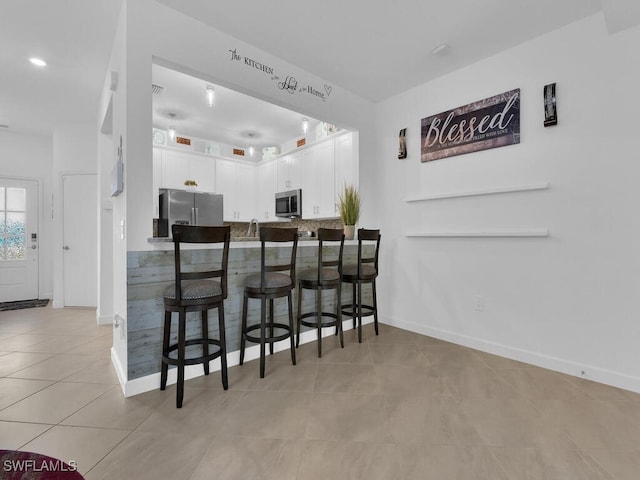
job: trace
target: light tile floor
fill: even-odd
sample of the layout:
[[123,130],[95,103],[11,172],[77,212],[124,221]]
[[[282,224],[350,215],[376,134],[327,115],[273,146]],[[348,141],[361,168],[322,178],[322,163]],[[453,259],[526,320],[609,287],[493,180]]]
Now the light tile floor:
[[229,369],[230,389],[223,392],[218,372],[186,382],[184,408],[175,409],[175,386],[124,399],[110,363],[111,326],[96,326],[94,310],[47,308],[0,312],[0,448],[34,451],[67,461],[75,460],[86,479],[335,479],[536,479],[640,479],[640,395],[552,372],[382,325],[378,338],[367,325],[363,344],[358,344],[352,331],[346,332],[344,350],[333,336],[323,340],[324,358],[317,359],[315,342],[298,348],[298,366],[292,366],[286,350],[268,358],[266,377],[260,380],[256,362]]

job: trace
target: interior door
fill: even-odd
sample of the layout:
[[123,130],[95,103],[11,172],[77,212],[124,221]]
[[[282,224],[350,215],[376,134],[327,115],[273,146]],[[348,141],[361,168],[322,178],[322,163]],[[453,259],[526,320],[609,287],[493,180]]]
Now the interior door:
[[63,175],[63,262],[64,306],[72,306],[95,307],[97,302],[97,179],[95,174]]
[[0,302],[38,299],[38,181],[19,180],[0,178]]

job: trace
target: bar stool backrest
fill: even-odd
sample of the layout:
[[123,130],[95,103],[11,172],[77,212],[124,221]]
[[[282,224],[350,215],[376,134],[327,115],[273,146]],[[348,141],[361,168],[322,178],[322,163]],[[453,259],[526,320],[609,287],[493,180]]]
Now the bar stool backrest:
[[[317,282],[324,282],[324,269],[330,267],[337,267],[337,271],[340,276],[342,273],[342,266],[344,243],[345,236],[343,229],[334,229],[318,228],[317,235],[319,240],[318,251],[318,260],[317,271],[318,275]],[[323,246],[324,242],[334,243],[339,241],[339,251],[337,256],[332,257],[332,259],[327,259],[327,256],[324,251]]]
[[[380,229],[374,229],[376,230],[360,228],[358,231],[358,250],[357,273],[358,277],[362,278],[362,265],[365,264],[372,263],[377,276],[378,272],[378,263],[380,239],[381,240]],[[363,242],[375,242],[375,249],[372,256],[363,257]]]
[[[261,290],[266,291],[266,272],[287,272],[291,278],[291,285],[295,285],[295,267],[297,251],[298,235],[298,229],[294,228],[261,227],[260,231],[261,251]],[[266,265],[266,242],[276,242],[281,243],[288,242],[292,242],[291,254],[289,263]]]
[[[214,278],[219,278],[222,290],[222,299],[227,298],[227,274],[230,238],[230,226],[203,226],[181,225],[175,224],[171,226],[174,245],[175,261],[175,288],[176,286],[175,299],[177,300],[182,298],[182,281],[187,280],[196,280]],[[186,272],[182,271],[180,248],[180,243],[201,244],[207,244],[224,243],[221,261],[219,267],[204,271],[190,271]]]

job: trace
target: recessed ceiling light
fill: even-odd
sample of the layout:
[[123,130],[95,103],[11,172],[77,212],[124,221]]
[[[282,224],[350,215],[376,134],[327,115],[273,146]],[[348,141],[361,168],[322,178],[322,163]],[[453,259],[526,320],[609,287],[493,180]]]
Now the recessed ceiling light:
[[33,57],[29,59],[32,64],[41,67],[43,67],[47,65],[45,61],[41,59],[36,57]]

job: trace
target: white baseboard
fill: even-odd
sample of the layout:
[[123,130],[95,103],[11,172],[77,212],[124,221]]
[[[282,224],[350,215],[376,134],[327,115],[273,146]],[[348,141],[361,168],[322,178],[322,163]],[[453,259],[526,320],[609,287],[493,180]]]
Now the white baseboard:
[[401,321],[389,317],[379,318],[380,322],[406,330],[425,335],[442,340],[511,359],[566,374],[634,392],[640,393],[640,378],[605,369],[595,366],[543,354],[460,334],[446,330],[435,328],[409,321]]
[[111,360],[121,386],[121,388],[125,396],[127,396],[126,388],[127,378],[127,374],[114,347],[111,347]]
[[63,302],[54,299],[52,302],[52,308],[64,308],[64,306]]
[[96,309],[96,320],[98,325],[104,325],[113,324],[114,320],[114,314],[107,315],[103,315],[99,313]]
[[[127,397],[135,395],[160,388],[160,374],[159,372],[128,381],[123,381],[126,376],[122,370],[120,362],[116,365],[116,356],[112,347],[112,360],[116,368],[121,385],[125,396]],[[204,375],[202,365],[189,365],[185,367],[185,380],[187,380]],[[244,362],[248,362],[259,358],[260,345],[253,345],[246,348]],[[317,335],[316,330],[309,330],[301,333],[300,338],[300,344],[316,341]],[[239,365],[240,351],[227,352],[227,368]],[[274,353],[290,349],[290,340],[287,339],[274,344]],[[175,368],[170,368],[168,372],[167,385],[175,384],[177,380],[177,373]],[[219,357],[210,363],[210,372],[220,371],[221,366]],[[334,334],[334,329],[324,328],[322,331],[323,338]],[[350,318],[343,322],[343,328],[348,329],[352,327],[352,319]],[[363,325],[374,322],[372,317],[365,317],[363,320]]]

